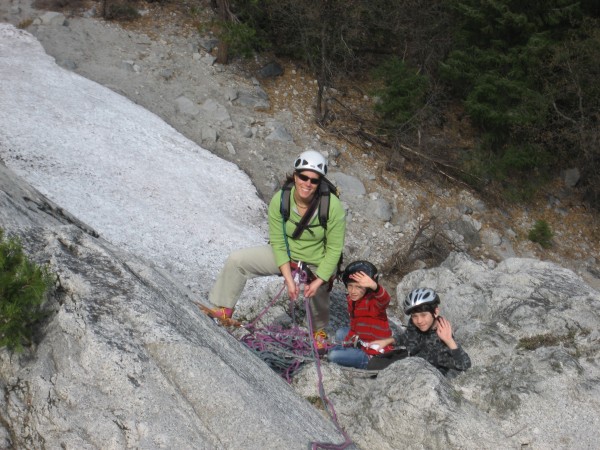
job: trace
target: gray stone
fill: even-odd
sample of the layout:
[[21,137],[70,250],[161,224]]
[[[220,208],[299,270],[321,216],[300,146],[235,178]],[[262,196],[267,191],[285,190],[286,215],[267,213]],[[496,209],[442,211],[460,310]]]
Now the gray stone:
[[212,38],[203,38],[199,39],[198,43],[205,51],[210,53],[218,44],[218,39]]
[[78,66],[76,62],[72,60],[68,59],[60,62],[57,61],[58,64],[64,68],[71,71],[75,71],[76,70]]
[[566,186],[571,187],[575,187],[578,183],[580,179],[580,173],[579,169],[575,168],[571,168],[564,171],[563,176],[564,181]]
[[226,142],[226,147],[229,153],[229,154],[233,155],[237,154],[236,153],[234,146],[231,142]]
[[377,198],[368,202],[365,210],[368,217],[374,217],[382,221],[387,222],[392,219],[392,212],[390,204],[385,199],[381,198]]
[[458,206],[458,210],[459,210],[461,214],[468,215],[469,215],[473,214],[473,210],[470,206],[462,204]]
[[502,238],[500,234],[496,230],[490,229],[483,229],[480,233],[482,243],[490,247],[494,247],[499,246],[502,242]]
[[465,243],[471,247],[475,247],[481,244],[481,240],[478,232],[482,225],[476,221],[469,216],[463,215],[461,219],[455,221],[449,222],[449,228],[462,236]]
[[268,101],[257,96],[246,92],[241,92],[235,100],[233,104],[240,106],[253,108],[253,109],[258,111],[267,109],[270,107],[270,103]]
[[256,86],[256,93],[259,98],[263,100],[268,102],[269,98],[268,94],[260,86]]
[[284,73],[283,67],[277,62],[274,61],[267,64],[260,69],[257,75],[262,78],[272,78],[280,76]]
[[357,196],[362,196],[366,195],[366,189],[363,183],[356,177],[341,172],[329,173],[328,178],[335,183],[340,190],[345,201],[351,202],[355,202]]
[[170,80],[174,75],[174,73],[173,69],[167,68],[160,70],[160,76],[166,80]]
[[235,88],[227,88],[224,94],[225,99],[229,101],[234,101],[238,98],[239,94],[238,90]]
[[231,122],[231,118],[226,108],[215,100],[213,99],[208,99],[201,105],[201,109],[210,120],[220,122],[227,122],[228,124]]
[[184,115],[195,116],[200,113],[200,109],[196,103],[184,96],[179,96],[175,101],[175,109],[178,114]]
[[121,62],[121,68],[122,68],[128,71],[136,73],[140,72],[140,68],[134,61],[130,60],[125,60]]
[[201,62],[208,66],[213,66],[217,58],[211,55],[205,55],[205,56],[201,58]]
[[284,125],[279,122],[275,121],[271,121],[269,124],[269,128],[272,130],[265,139],[270,141],[293,142],[293,137],[285,127]]
[[47,26],[63,26],[65,22],[66,18],[62,13],[51,11],[47,11],[39,16],[40,24]]
[[201,138],[203,142],[209,142],[213,143],[217,141],[218,139],[218,131],[213,128],[209,126],[203,126],[201,130]]

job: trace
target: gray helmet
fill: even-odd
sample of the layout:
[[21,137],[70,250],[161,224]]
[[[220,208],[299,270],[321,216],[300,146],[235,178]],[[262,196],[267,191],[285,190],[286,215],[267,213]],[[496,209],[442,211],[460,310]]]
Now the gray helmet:
[[432,311],[440,302],[440,298],[434,290],[427,288],[417,288],[410,292],[407,296],[404,301],[404,311],[406,315],[410,315],[413,310],[422,306],[429,307]]
[[325,157],[320,153],[314,150],[307,150],[298,156],[294,163],[294,170],[297,171],[310,170],[320,174],[320,175],[325,176],[327,173],[328,167],[328,163]]

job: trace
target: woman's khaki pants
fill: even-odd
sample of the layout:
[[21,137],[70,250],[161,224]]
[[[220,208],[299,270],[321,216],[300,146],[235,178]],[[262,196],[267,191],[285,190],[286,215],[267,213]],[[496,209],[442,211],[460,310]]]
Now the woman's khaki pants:
[[[279,275],[280,273],[270,244],[261,246],[236,250],[230,254],[215,283],[209,294],[209,301],[215,306],[221,306],[233,309],[242,293],[247,280],[261,276]],[[330,299],[328,289],[328,283],[324,283],[318,290],[316,295],[310,300],[314,331],[324,329],[329,323],[329,305]],[[317,268],[309,266],[314,272]]]

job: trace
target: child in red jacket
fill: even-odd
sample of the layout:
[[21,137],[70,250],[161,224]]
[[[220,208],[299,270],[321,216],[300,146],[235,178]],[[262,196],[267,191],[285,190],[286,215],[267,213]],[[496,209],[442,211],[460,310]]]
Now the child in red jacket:
[[372,263],[365,261],[355,261],[347,266],[341,277],[348,291],[347,297],[350,326],[341,328],[336,333],[336,342],[343,342],[328,350],[328,360],[344,366],[365,369],[371,357],[392,350],[392,345],[381,348],[376,345],[370,345],[371,341],[386,339],[392,336],[386,312],[391,299],[387,291],[377,283],[377,269]]

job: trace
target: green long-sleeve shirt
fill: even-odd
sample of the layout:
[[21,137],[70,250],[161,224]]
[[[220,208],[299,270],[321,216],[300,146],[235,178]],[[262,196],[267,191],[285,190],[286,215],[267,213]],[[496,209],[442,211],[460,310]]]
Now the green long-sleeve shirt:
[[[290,216],[284,225],[292,261],[302,261],[317,267],[315,275],[326,282],[335,273],[344,245],[346,223],[344,210],[340,201],[335,195],[331,194],[329,204],[329,214],[326,231],[320,224],[317,210],[308,225],[316,225],[306,229],[298,239],[291,239],[297,224],[301,219],[294,200],[295,187],[292,187],[290,198]],[[291,260],[287,252],[283,228],[283,218],[280,211],[281,199],[281,190],[272,199],[269,205],[268,215],[270,242],[273,249],[278,267]]]

